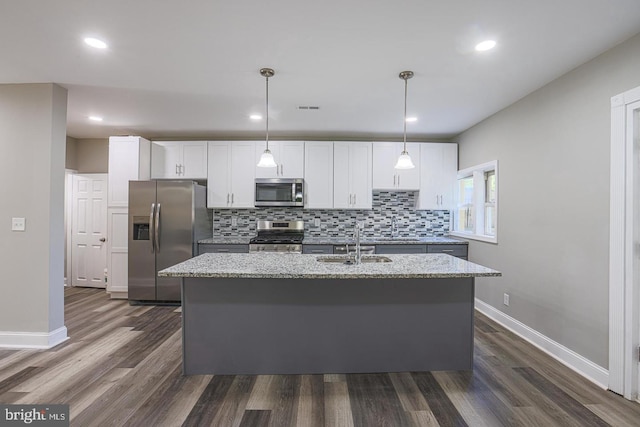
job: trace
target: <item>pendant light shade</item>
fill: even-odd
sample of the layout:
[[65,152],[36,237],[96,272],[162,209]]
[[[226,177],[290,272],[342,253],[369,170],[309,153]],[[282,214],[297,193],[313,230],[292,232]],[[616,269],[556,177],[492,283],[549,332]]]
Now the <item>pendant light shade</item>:
[[406,151],[402,151],[401,155],[399,157],[395,166],[395,169],[411,169],[415,168],[415,165],[414,165],[408,152]]
[[271,152],[269,149],[269,92],[268,86],[269,78],[275,74],[274,70],[270,68],[260,68],[260,74],[265,77],[266,83],[266,147],[264,152],[263,152],[257,165],[257,167],[273,168],[278,167]]
[[277,165],[272,154],[269,149],[265,149],[265,150],[261,155],[260,159],[257,165],[259,167],[266,167],[264,168],[276,167]]
[[411,71],[404,71],[399,74],[399,78],[404,80],[405,84],[404,101],[403,139],[403,150],[400,155],[394,168],[397,169],[411,169],[415,168],[415,167],[407,150],[406,144],[406,140],[407,104],[407,80],[413,77],[414,73]]

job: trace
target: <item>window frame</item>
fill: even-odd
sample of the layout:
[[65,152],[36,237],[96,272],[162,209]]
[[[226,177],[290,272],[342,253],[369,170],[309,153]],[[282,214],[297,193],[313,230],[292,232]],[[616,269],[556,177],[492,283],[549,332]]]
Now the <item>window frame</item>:
[[[452,210],[452,215],[450,235],[463,238],[491,243],[498,243],[498,216],[499,182],[498,161],[495,160],[474,166],[458,171],[457,175],[456,184],[458,184],[459,180],[473,176],[473,183],[474,191],[473,195],[474,219],[474,232],[458,230],[454,229],[458,223],[459,189],[459,185],[456,185],[455,193],[456,207]],[[495,205],[495,235],[486,234],[485,213],[486,207],[490,205]],[[487,201],[487,187],[486,172],[493,171],[495,175],[495,201],[491,203]]]

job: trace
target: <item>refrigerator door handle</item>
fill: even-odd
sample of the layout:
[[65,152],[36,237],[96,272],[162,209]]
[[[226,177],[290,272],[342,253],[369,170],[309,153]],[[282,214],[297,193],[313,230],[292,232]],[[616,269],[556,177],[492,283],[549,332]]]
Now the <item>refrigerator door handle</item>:
[[155,207],[155,203],[152,203],[151,206],[149,220],[149,225],[150,229],[149,231],[151,243],[151,252],[154,253],[155,251],[154,227],[154,219]]
[[155,225],[154,229],[155,235],[154,239],[156,248],[156,252],[159,252],[160,250],[159,230],[160,224],[160,211],[161,205],[159,202],[157,205],[155,217]]

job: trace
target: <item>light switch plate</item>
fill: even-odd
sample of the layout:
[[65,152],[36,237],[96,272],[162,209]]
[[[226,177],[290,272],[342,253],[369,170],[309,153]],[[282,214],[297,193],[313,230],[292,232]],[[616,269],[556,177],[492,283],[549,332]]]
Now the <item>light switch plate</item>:
[[314,225],[315,227],[319,227],[321,225],[320,218],[315,218],[314,221]]
[[16,217],[12,218],[12,231],[25,231],[26,226],[26,222],[25,218],[14,218]]

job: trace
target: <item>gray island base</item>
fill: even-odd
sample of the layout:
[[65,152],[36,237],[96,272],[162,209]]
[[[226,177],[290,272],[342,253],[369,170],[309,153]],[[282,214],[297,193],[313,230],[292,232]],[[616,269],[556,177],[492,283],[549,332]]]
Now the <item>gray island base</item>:
[[392,255],[390,263],[351,265],[320,263],[315,255],[285,254],[205,254],[163,271],[161,275],[182,277],[183,342],[184,374],[300,374],[467,370],[472,369],[473,343],[474,276],[499,276],[499,272],[444,254]]

